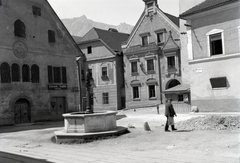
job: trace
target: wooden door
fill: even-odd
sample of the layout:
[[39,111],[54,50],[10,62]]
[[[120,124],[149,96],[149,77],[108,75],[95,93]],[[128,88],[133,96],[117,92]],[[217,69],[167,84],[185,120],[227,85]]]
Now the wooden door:
[[14,119],[16,124],[22,123],[26,123],[30,122],[29,118],[30,116],[29,109],[29,105],[28,103],[23,101],[19,102],[17,101],[14,106]]

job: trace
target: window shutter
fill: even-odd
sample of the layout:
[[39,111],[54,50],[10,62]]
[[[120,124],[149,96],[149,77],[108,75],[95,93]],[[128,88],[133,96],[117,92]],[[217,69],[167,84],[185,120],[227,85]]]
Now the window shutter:
[[48,66],[48,83],[53,83],[53,77],[52,70],[52,66]]
[[67,82],[67,74],[66,67],[62,67],[62,83],[66,84]]

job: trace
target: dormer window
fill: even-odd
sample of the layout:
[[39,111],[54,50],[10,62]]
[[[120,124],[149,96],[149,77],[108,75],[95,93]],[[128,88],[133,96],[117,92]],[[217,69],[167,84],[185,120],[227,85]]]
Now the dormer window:
[[32,6],[32,9],[33,15],[37,16],[41,16],[41,8],[34,6]]

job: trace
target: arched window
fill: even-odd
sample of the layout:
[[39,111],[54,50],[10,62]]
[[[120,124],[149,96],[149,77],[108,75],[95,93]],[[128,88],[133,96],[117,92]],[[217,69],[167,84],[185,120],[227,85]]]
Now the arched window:
[[19,82],[20,80],[20,72],[19,65],[14,63],[13,65],[12,63],[11,69],[12,75],[11,73],[12,77],[12,81],[15,82]]
[[32,83],[39,83],[39,67],[35,64],[31,66],[31,79]]
[[22,21],[18,19],[18,21],[17,19],[14,23],[14,32],[15,36],[21,37],[25,38],[26,36],[26,29],[25,25]]
[[25,82],[30,82],[30,70],[28,65],[24,64],[22,67],[22,81]]
[[10,67],[8,63],[4,62],[5,63],[2,63],[0,67],[1,73],[1,83],[10,83]]

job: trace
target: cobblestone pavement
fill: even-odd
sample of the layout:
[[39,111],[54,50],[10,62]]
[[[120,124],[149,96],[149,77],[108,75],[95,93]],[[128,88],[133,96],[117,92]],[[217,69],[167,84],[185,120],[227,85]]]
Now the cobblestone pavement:
[[[104,140],[103,144],[99,139],[97,143],[75,144],[56,144],[51,142],[51,135],[53,135],[53,131],[62,129],[62,122],[41,123],[37,125],[21,126],[0,127],[0,163],[61,163],[149,163],[227,163],[240,163],[240,157],[236,154],[237,149],[239,152],[240,131],[235,131],[228,135],[232,135],[231,139],[236,137],[236,140],[232,141],[233,153],[216,153],[199,152],[197,153],[192,150],[187,151],[187,148],[183,151],[179,150],[171,150],[172,146],[165,146],[165,143],[157,145],[154,145],[154,140],[150,141],[152,145],[148,147],[146,142],[136,141],[137,138],[128,137],[128,134],[124,135],[125,139],[124,141],[116,139]],[[160,126],[165,123],[165,118],[163,116],[149,113],[144,116],[140,113],[134,113],[128,114],[128,116],[117,121],[118,125],[126,126],[130,124],[136,127],[136,129],[132,129],[133,133],[143,133],[140,140],[146,141],[145,137],[156,136],[158,134],[162,135],[156,143],[162,142],[160,139],[167,140],[167,137],[177,137],[176,133],[165,133]],[[153,131],[150,134],[145,132],[142,125],[144,121],[148,121]],[[198,132],[190,132],[188,133],[178,133],[180,137],[184,137],[187,141],[187,136],[193,136],[199,134]],[[194,115],[179,115],[177,120],[182,120],[190,118]],[[214,136],[216,133],[210,133],[209,138]],[[191,139],[187,143],[193,143],[192,145],[195,145]],[[219,140],[219,144],[224,142],[224,140]],[[207,136],[203,138],[199,137],[199,139],[203,139],[207,138]],[[138,144],[135,143],[139,143],[140,148],[137,148]],[[224,146],[220,146],[215,148],[221,148]],[[197,146],[190,149],[198,148]],[[201,134],[208,135],[204,133],[201,132]]]

